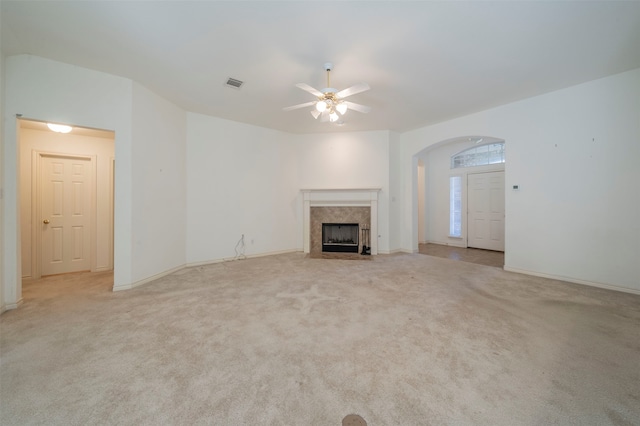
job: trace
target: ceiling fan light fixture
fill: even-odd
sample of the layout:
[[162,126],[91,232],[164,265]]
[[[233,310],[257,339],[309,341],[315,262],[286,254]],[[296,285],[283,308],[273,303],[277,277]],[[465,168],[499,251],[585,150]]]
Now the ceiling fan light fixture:
[[323,100],[321,100],[316,103],[316,110],[321,113],[322,112],[326,110],[327,106],[326,102]]
[[333,65],[326,62],[325,67],[327,74],[327,87],[321,90],[316,89],[305,83],[297,83],[295,86],[309,93],[315,97],[315,100],[283,108],[284,111],[289,111],[301,108],[312,106],[311,115],[322,122],[330,122],[337,125],[342,125],[344,122],[341,117],[349,110],[354,110],[361,113],[369,113],[372,108],[345,100],[343,99],[370,89],[367,83],[362,82],[348,88],[339,91],[330,87],[330,75]]

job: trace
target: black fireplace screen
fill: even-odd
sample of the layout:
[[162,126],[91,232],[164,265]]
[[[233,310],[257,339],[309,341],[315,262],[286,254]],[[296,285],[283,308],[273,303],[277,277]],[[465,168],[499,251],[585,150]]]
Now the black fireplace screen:
[[350,223],[322,223],[322,252],[349,252],[358,253],[358,247],[359,243],[358,239],[359,233],[359,225]]

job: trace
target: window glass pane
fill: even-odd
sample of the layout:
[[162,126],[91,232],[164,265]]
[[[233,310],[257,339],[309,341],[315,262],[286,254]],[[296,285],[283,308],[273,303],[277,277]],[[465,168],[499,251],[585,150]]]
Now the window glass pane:
[[461,176],[452,176],[450,179],[450,228],[449,232],[450,236],[459,237],[461,236],[461,218],[462,208],[461,201],[462,203],[461,186]]
[[478,166],[503,163],[505,162],[504,147],[504,142],[499,143],[487,144],[467,149],[451,157],[451,168],[471,167]]
[[492,144],[488,146],[488,163],[491,164],[504,163],[504,144]]

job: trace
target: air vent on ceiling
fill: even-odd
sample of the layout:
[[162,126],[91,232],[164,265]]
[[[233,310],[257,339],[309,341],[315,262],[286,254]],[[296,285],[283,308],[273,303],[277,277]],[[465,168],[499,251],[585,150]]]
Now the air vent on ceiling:
[[240,89],[244,82],[237,79],[236,79],[229,77],[225,84],[229,87],[235,88],[236,89]]

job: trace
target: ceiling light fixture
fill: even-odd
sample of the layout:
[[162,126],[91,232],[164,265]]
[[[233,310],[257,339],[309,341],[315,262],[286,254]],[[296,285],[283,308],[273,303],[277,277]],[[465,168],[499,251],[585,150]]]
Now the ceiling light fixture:
[[47,127],[51,130],[58,133],[67,133],[71,132],[72,128],[71,126],[59,124],[51,123],[47,123]]
[[345,115],[348,110],[354,110],[363,113],[368,113],[371,109],[370,107],[343,100],[345,98],[370,89],[369,85],[363,82],[346,89],[340,91],[330,87],[330,73],[333,67],[332,63],[327,63],[323,66],[327,74],[327,88],[322,89],[322,91],[315,89],[307,84],[301,83],[296,84],[297,87],[310,93],[316,97],[316,100],[284,108],[285,111],[289,111],[310,106],[314,106],[310,112],[314,119],[319,119],[324,122],[328,121],[335,124],[340,125],[344,123],[340,117]]

